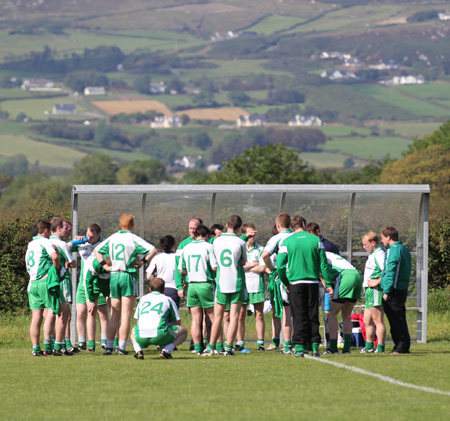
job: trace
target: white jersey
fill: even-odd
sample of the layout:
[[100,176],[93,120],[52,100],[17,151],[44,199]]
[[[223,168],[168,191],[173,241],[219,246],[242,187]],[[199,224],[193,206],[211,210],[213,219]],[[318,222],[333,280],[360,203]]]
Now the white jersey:
[[165,288],[170,288],[177,289],[174,278],[175,276],[176,261],[176,257],[175,253],[159,253],[152,259],[146,271],[149,274],[153,274],[156,268],[157,277],[165,281]]
[[356,269],[352,264],[342,257],[341,256],[331,252],[326,252],[326,256],[328,264],[334,269],[340,272],[342,272],[342,270],[355,269]]
[[104,255],[109,253],[112,265],[111,273],[122,272],[136,273],[136,269],[133,264],[136,260],[139,254],[149,254],[155,247],[130,231],[123,231],[121,230],[112,235],[103,243],[94,249]]
[[74,259],[66,242],[62,240],[58,237],[54,235],[53,234],[50,238],[50,242],[58,248],[61,265],[60,272],[60,277],[63,277],[66,273],[66,269],[64,263],[66,262],[71,263],[75,260]]
[[232,293],[239,292],[244,288],[245,274],[243,267],[241,264],[241,259],[247,260],[246,244],[243,240],[239,238],[233,233],[223,233],[221,236],[215,239],[212,245],[211,258],[211,268],[217,268],[216,281],[217,291],[221,293]]
[[[246,288],[248,293],[253,293],[264,292],[264,281],[260,273],[250,272],[252,271],[245,271]],[[258,262],[258,265],[265,265],[265,264],[262,258],[263,246],[256,244],[251,249],[247,249],[247,263],[254,262]]]
[[181,319],[175,302],[170,298],[158,292],[151,292],[140,299],[134,315],[134,319],[138,319],[139,335],[142,338],[155,338],[163,335],[167,333],[170,325]]
[[[286,229],[271,237],[264,248],[264,251],[267,251],[271,257],[274,266],[276,269],[276,257],[279,251],[279,249],[284,239],[292,235],[293,231],[289,229]],[[276,256],[273,260],[272,256]]]
[[28,286],[28,291],[30,291],[31,283],[33,281],[41,279],[47,274],[52,264],[52,260],[51,255],[56,252],[50,240],[40,235],[36,235],[28,245],[25,257],[26,265],[30,280]]
[[88,271],[93,270],[93,262],[95,259],[95,255],[93,252],[96,247],[102,245],[105,240],[101,236],[96,243],[92,244],[88,242],[83,244],[72,247],[72,250],[78,251],[81,259],[81,267],[80,274],[79,283],[84,289],[85,285],[85,281]]
[[183,248],[179,263],[178,269],[187,271],[188,283],[197,282],[212,282],[213,278],[210,263],[210,256],[213,245],[203,240],[194,240]]
[[368,288],[368,279],[376,279],[380,277],[382,273],[384,268],[385,252],[381,247],[377,247],[368,257],[365,265],[364,274],[364,278],[363,287]]

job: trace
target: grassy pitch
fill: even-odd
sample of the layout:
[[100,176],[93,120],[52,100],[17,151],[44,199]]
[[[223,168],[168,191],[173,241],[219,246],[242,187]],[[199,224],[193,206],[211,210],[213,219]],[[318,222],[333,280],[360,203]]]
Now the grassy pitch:
[[[322,356],[318,359],[284,356],[274,352],[257,352],[255,343],[246,344],[253,351],[249,354],[237,353],[235,357],[214,356],[206,357],[192,355],[186,343],[173,353],[174,360],[162,360],[154,347],[146,350],[144,361],[134,359],[131,345],[129,356],[102,356],[100,350],[94,353],[83,352],[72,357],[32,357],[27,332],[29,318],[22,317],[11,319],[2,316],[0,327],[0,383],[2,390],[0,419],[48,419],[81,417],[85,419],[146,419],[159,417],[188,420],[208,417],[242,419],[304,419],[320,417],[329,420],[341,420],[359,417],[369,420],[392,418],[400,420],[416,420],[428,416],[438,420],[447,419],[450,408],[450,359],[447,340],[412,345],[411,355],[362,355],[355,347],[350,355]],[[324,362],[341,363],[334,366]],[[387,345],[388,352],[393,345]]]

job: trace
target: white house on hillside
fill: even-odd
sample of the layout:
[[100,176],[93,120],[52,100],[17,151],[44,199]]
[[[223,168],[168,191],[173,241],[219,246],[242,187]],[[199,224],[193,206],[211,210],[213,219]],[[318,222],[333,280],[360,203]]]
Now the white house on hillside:
[[294,119],[290,120],[288,123],[289,126],[300,126],[307,127],[318,126],[322,126],[323,122],[322,121],[319,117],[312,115],[296,115]]
[[240,116],[237,120],[236,125],[237,123],[237,127],[248,127],[261,126],[265,125],[267,121],[265,115],[261,115],[253,114],[255,115],[250,115]]
[[415,76],[409,75],[407,76],[395,76],[391,79],[389,80],[381,81],[378,83],[383,84],[388,86],[399,85],[422,84],[424,84],[425,80],[423,76],[421,75]]
[[76,114],[76,106],[73,104],[54,104],[52,111],[53,114],[56,115],[72,114]]
[[324,71],[320,74],[322,78],[327,78],[331,80],[348,79],[360,79],[352,72],[351,72],[343,70],[337,70],[333,71]]
[[61,91],[61,88],[58,88],[54,87],[54,83],[52,80],[40,78],[38,79],[25,79],[20,87],[24,90],[33,91],[42,91],[57,92]]
[[164,82],[150,82],[150,84],[149,89],[151,94],[162,94],[166,92],[167,86]]
[[88,96],[91,95],[106,95],[106,92],[104,87],[86,87],[84,90],[84,95]]
[[154,121],[149,124],[153,128],[175,128],[182,127],[182,125],[180,117],[176,116],[163,116],[159,117],[155,117]]

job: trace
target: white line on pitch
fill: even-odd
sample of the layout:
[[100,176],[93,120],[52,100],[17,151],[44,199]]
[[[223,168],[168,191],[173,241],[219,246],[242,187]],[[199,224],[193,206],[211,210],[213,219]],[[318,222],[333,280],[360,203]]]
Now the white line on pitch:
[[422,391],[443,395],[450,396],[450,392],[428,387],[415,385],[397,380],[390,377],[375,373],[359,368],[328,360],[329,359],[315,358],[309,356],[305,356],[306,358],[314,360],[318,362],[324,363],[332,365],[336,367],[342,368],[358,373],[374,377],[386,382],[405,387]]

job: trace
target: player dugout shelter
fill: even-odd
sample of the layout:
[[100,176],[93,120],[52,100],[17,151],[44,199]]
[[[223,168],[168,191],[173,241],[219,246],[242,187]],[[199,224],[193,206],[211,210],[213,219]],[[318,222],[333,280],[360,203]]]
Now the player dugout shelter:
[[[188,222],[191,217],[200,217],[207,226],[217,223],[225,224],[229,217],[234,214],[240,215],[244,223],[250,222],[255,224],[258,230],[257,242],[264,245],[271,236],[276,215],[281,212],[303,216],[307,222],[315,222],[319,224],[322,235],[337,245],[342,255],[363,273],[367,253],[362,248],[361,239],[369,231],[380,233],[385,226],[395,226],[399,232],[399,238],[412,253],[413,271],[407,306],[411,337],[419,342],[426,342],[427,336],[428,245],[429,215],[429,198],[430,190],[428,185],[74,185],[72,192],[73,235],[83,235],[90,223],[98,223],[102,228],[102,236],[106,238],[119,229],[118,220],[122,213],[132,213],[135,217],[135,233],[155,246],[159,246],[159,238],[169,234],[175,237],[177,244],[188,236]],[[140,269],[140,295],[144,295],[144,271]],[[73,270],[73,297],[76,297],[77,273]],[[74,336],[76,313],[73,305],[72,332]]]

